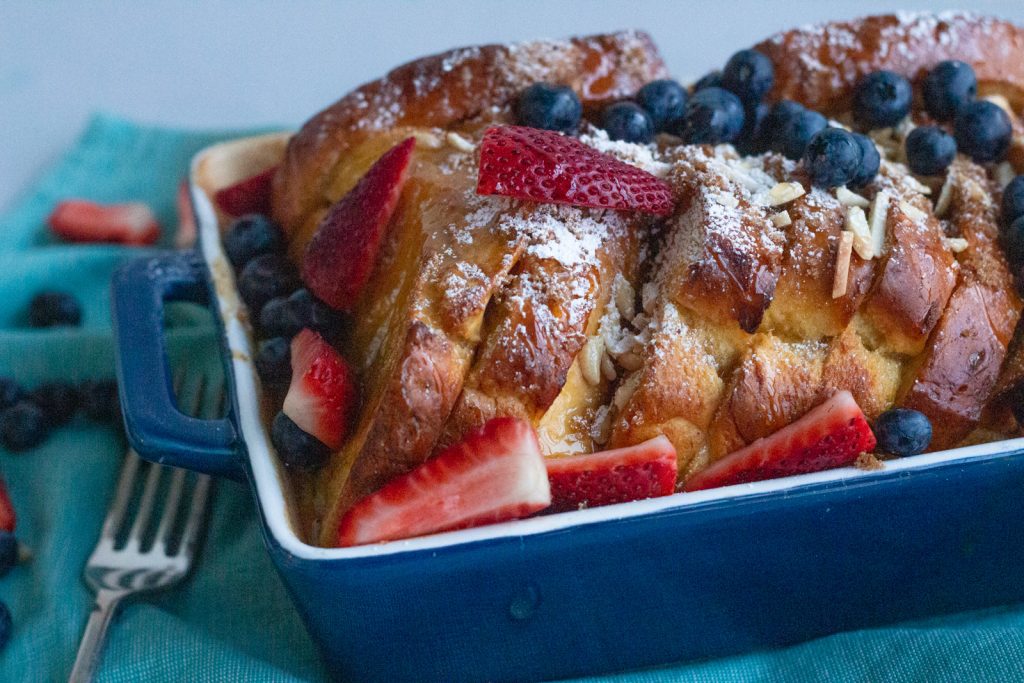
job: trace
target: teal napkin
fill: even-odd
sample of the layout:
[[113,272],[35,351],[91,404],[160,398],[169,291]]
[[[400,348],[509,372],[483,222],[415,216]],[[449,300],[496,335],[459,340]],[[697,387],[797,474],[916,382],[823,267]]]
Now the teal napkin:
[[[232,136],[232,132],[180,132],[140,126],[106,115],[93,119],[79,141],[0,221],[0,375],[12,375],[29,386],[48,379],[112,377],[113,360],[107,291],[110,274],[119,263],[143,252],[114,246],[70,246],[52,242],[44,226],[45,217],[60,197],[84,197],[107,201],[142,200],[153,206],[165,227],[175,226],[174,195],[192,154],[210,142]],[[193,576],[176,589],[125,605],[111,632],[99,679],[106,682],[169,681],[323,681],[327,676],[264,550],[248,487],[232,482],[218,483],[205,546]],[[126,446],[118,430],[80,419],[56,431],[47,443],[32,452],[13,454],[0,450],[0,464],[19,515],[18,535],[35,555],[0,581],[0,597],[13,613],[14,637],[0,656],[0,681],[66,681],[92,599],[80,579],[82,567],[96,540]],[[1024,610],[1021,606],[833,636],[786,649],[594,679],[622,683],[780,681],[1024,681]],[[73,331],[26,330],[25,309],[33,293],[48,287],[74,290],[86,306],[83,326]],[[214,334],[194,311],[179,311],[170,341],[172,354],[187,355],[189,363],[216,363]]]

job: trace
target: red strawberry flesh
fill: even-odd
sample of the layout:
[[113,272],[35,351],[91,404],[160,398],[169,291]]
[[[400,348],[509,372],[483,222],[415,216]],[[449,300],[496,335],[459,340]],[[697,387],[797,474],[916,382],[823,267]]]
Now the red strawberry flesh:
[[594,149],[573,138],[552,131],[516,126],[496,126],[486,130],[481,146],[477,193],[485,195],[500,195],[543,203],[557,203],[596,208],[630,210],[664,216],[672,214],[674,203],[672,193],[668,184],[647,172]]
[[665,436],[661,436],[633,446],[586,455],[573,455],[547,459],[546,463],[552,494],[552,511],[561,511],[600,506],[668,495],[674,492],[677,475],[677,453],[671,442]]
[[526,421],[510,418],[496,418],[409,473],[393,480],[377,492],[357,502],[346,514],[339,525],[338,546],[348,546],[414,537],[444,531],[472,527],[524,517],[547,507],[551,500],[548,480],[536,433]]
[[269,214],[271,209],[271,190],[273,178],[277,170],[277,166],[273,166],[216,192],[214,196],[214,202],[222,211],[232,216],[237,217],[249,213]]
[[852,464],[862,452],[870,452],[876,446],[876,440],[862,411],[848,391],[838,391],[829,399],[786,427],[767,437],[760,439],[712,464],[687,480],[684,490],[693,491],[819,471]]
[[12,504],[4,481],[0,478],[0,529],[13,534],[16,524],[16,516],[14,508]]
[[344,441],[351,415],[356,403],[356,380],[354,372],[338,352],[317,333],[304,328],[291,342],[292,379],[283,406],[283,412],[297,424],[302,430],[318,439],[334,451],[340,448]]
[[151,209],[145,204],[137,202],[103,205],[92,201],[72,199],[60,202],[49,216],[48,222],[54,234],[68,241],[79,242],[104,243],[111,242],[137,246],[153,244],[160,238],[160,227]]
[[415,144],[415,138],[409,137],[381,156],[353,188],[329,209],[305,251],[302,266],[302,278],[311,292],[337,310],[351,311],[375,267],[388,224],[395,209],[405,183]]

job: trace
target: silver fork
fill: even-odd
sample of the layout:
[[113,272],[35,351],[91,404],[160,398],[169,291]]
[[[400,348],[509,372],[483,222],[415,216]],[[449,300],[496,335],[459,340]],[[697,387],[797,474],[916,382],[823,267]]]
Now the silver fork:
[[[124,598],[145,592],[168,588],[182,580],[191,568],[203,526],[210,493],[210,476],[195,474],[190,500],[184,500],[188,471],[142,461],[134,451],[128,450],[115,494],[102,528],[99,540],[85,567],[84,581],[97,594],[68,683],[84,683],[93,679],[99,664],[108,629],[120,603]],[[178,402],[183,411],[197,417],[212,418],[219,416],[223,395],[222,389],[216,392],[216,400],[204,401],[204,380],[198,377],[188,382],[180,375],[175,382]],[[171,476],[163,500],[162,511],[154,533],[151,522],[162,479]],[[138,482],[145,477],[133,520],[128,513]],[[187,518],[176,535],[178,514],[187,509]],[[151,543],[142,543],[151,536]]]

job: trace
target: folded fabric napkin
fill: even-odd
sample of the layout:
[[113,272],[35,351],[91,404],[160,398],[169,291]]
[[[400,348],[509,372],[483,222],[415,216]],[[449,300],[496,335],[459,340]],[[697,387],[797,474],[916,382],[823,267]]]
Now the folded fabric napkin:
[[[107,292],[110,275],[118,264],[143,252],[123,247],[63,245],[49,238],[44,219],[58,199],[75,196],[105,201],[141,200],[152,205],[164,226],[175,226],[174,195],[192,155],[210,142],[240,134],[225,131],[195,133],[145,127],[101,115],[91,122],[77,144],[0,221],[0,375],[9,375],[30,386],[48,379],[80,380],[114,375]],[[322,681],[327,675],[265,552],[248,488],[232,481],[217,485],[206,542],[192,577],[179,587],[124,606],[112,630],[98,680],[102,681]],[[61,681],[68,676],[92,599],[79,576],[97,538],[126,445],[116,429],[80,420],[57,430],[41,448],[16,455],[0,450],[0,464],[19,515],[18,535],[35,556],[0,580],[0,598],[11,608],[15,635],[0,656],[0,681]],[[1024,609],[1020,606],[829,637],[786,649],[589,680],[647,683],[666,681],[1024,681]],[[44,287],[74,291],[86,307],[82,328],[65,330],[26,330],[25,310],[32,295]],[[192,363],[218,362],[211,327],[185,314],[171,333],[171,350],[187,350]]]

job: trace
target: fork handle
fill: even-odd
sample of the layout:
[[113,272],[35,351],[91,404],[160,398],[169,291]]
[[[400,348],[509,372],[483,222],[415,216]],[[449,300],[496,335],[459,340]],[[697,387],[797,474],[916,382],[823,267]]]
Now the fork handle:
[[120,591],[103,590],[97,593],[95,604],[88,620],[73,668],[69,678],[69,683],[88,683],[94,680],[95,674],[100,662],[109,626],[125,593]]

